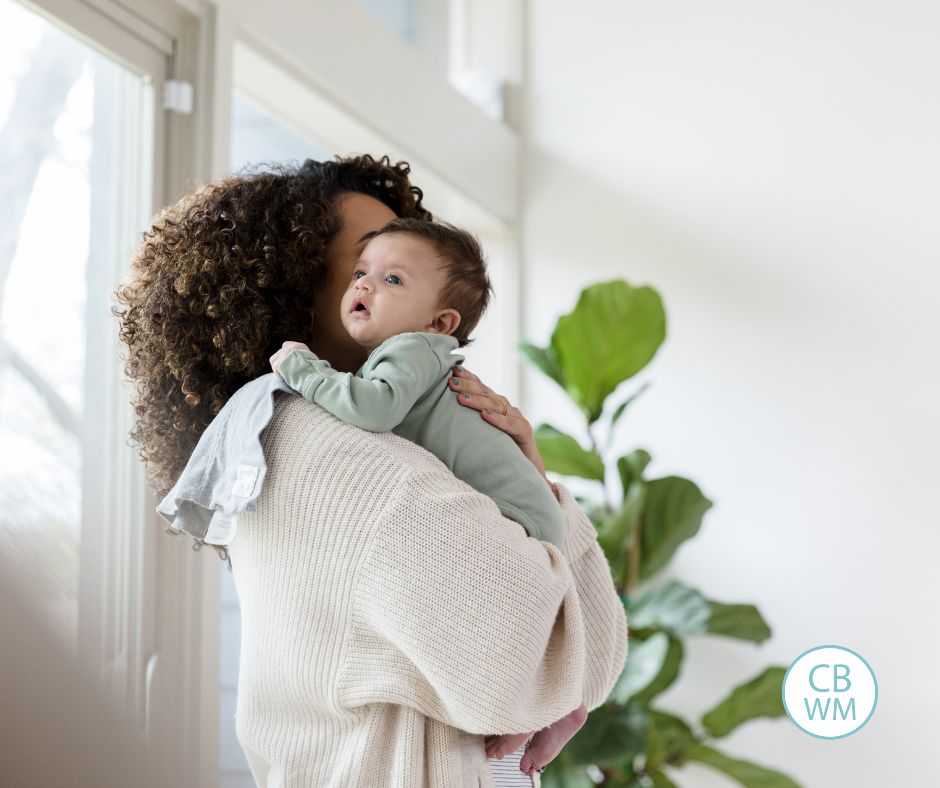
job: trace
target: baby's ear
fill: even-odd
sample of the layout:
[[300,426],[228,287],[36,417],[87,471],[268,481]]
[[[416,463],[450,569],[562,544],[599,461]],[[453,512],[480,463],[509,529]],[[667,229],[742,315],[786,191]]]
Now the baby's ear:
[[460,313],[453,309],[439,311],[430,324],[430,328],[436,333],[440,333],[450,335],[454,333],[460,324],[461,318]]

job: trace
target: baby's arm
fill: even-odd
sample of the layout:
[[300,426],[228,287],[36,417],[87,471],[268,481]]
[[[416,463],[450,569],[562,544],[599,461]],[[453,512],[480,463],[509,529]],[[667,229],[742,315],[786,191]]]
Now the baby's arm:
[[362,377],[334,370],[327,361],[319,358],[302,343],[287,342],[271,359],[272,368],[290,386],[307,400],[319,404],[347,423],[375,432],[388,431],[400,423],[418,400],[440,375],[440,362],[427,341],[416,334],[405,334],[392,338],[374,351],[361,372]]
[[273,355],[269,359],[272,371],[278,378],[283,379],[280,373],[280,366],[286,356],[295,349],[304,351],[311,352],[309,347],[304,343],[293,341],[285,341],[280,349]]

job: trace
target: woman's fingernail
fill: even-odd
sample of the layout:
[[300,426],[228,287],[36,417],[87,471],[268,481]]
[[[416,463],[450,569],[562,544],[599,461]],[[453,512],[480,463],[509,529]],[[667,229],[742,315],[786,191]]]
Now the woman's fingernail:
[[466,391],[462,391],[461,394],[464,398],[469,399],[471,395],[470,394],[470,393]]
[[451,379],[455,386],[456,385],[460,385],[461,382],[459,378],[454,377],[454,378]]
[[463,371],[463,367],[461,365],[457,365],[456,364],[455,369],[457,372],[461,372]]

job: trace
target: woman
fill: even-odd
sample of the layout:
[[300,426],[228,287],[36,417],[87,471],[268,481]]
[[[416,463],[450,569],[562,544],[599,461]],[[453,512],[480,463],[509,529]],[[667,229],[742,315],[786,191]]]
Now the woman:
[[[494,502],[461,483],[434,455],[390,433],[374,434],[353,428],[298,397],[278,395],[264,423],[262,493],[215,544],[227,544],[242,611],[242,641],[236,726],[255,779],[260,786],[494,786],[502,765],[486,761],[485,736],[539,730],[584,703],[590,711],[604,701],[625,664],[627,623],[593,528],[562,484],[555,488],[568,525],[564,554],[501,516]],[[123,340],[129,348],[126,370],[136,384],[138,422],[134,434],[156,490],[165,494],[181,474],[203,433],[208,436],[223,417],[239,422],[232,405],[263,384],[269,357],[288,339],[303,338],[315,353],[342,371],[353,371],[364,362],[364,351],[344,333],[338,305],[367,235],[397,216],[431,219],[405,165],[364,156],[221,180],[162,212],[134,261],[133,280],[119,290]],[[508,432],[544,474],[530,427],[520,413],[465,370],[461,386],[477,405],[501,414],[492,422]],[[532,785],[532,777],[515,770],[514,785]]]

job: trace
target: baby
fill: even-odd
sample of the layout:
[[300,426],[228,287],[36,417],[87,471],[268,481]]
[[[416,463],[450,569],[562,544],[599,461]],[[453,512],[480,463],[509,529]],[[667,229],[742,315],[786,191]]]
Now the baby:
[[[493,499],[504,515],[522,525],[531,536],[564,548],[565,518],[545,479],[520,450],[511,437],[458,403],[448,385],[452,366],[464,360],[452,351],[469,343],[469,335],[485,309],[491,289],[480,245],[470,234],[446,224],[399,218],[376,233],[364,248],[341,303],[341,321],[351,337],[370,353],[364,365],[354,374],[338,372],[299,342],[286,342],[271,358],[272,369],[303,397],[319,404],[344,421],[371,431],[391,431],[430,450],[462,480]],[[537,733],[508,734],[486,737],[486,756],[502,759],[533,737],[519,767],[529,774],[550,762],[584,723],[587,710],[584,705]]]

